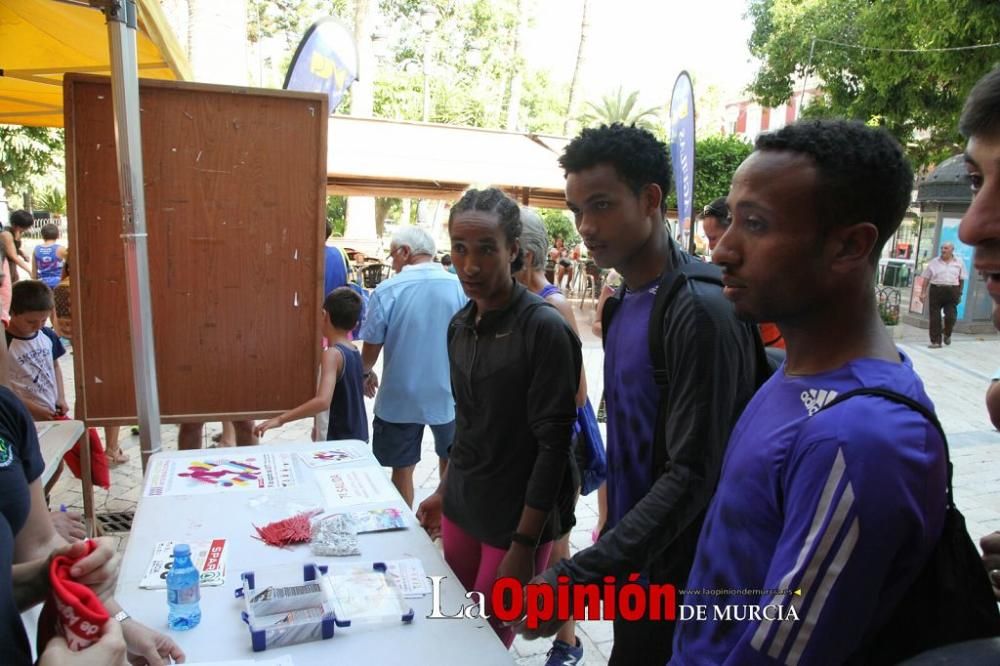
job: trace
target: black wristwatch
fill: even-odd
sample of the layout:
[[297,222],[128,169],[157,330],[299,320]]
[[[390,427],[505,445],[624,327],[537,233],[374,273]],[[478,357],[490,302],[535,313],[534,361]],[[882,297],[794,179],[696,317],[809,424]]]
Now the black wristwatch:
[[529,536],[515,531],[511,536],[512,543],[516,543],[536,550],[538,546],[538,538]]

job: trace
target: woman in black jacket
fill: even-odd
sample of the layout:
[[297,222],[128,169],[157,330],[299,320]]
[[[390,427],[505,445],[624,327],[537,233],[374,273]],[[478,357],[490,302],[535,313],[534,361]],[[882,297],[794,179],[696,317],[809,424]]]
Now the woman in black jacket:
[[[574,491],[570,447],[582,357],[579,340],[555,308],[519,284],[511,277],[524,263],[518,241],[521,230],[519,206],[497,189],[469,190],[451,209],[449,224],[454,265],[470,303],[455,315],[449,329],[449,355],[456,406],[456,432],[447,472],[437,491],[420,505],[417,516],[431,534],[442,533],[445,557],[466,589],[479,591],[489,600],[494,581],[511,575],[523,584],[544,568],[554,540],[572,528]],[[512,631],[491,619],[499,636],[508,647],[513,639]]]

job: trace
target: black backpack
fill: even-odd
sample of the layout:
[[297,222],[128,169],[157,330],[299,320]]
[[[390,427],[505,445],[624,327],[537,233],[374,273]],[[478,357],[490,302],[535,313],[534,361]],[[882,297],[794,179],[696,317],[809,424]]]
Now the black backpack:
[[[673,254],[675,268],[664,275],[660,280],[650,315],[647,336],[650,357],[654,371],[654,379],[661,392],[661,401],[658,409],[655,433],[657,438],[654,444],[654,470],[662,470],[665,462],[665,446],[659,439],[664,430],[666,416],[665,393],[668,377],[665,352],[663,347],[664,323],[666,311],[674,297],[689,280],[701,282],[722,288],[721,269],[714,264],[698,261],[682,262],[679,252]],[[747,325],[753,330],[757,372],[756,384],[758,389],[784,361],[784,349],[764,349],[757,325]],[[624,287],[620,287],[614,298],[606,300],[602,313],[602,345],[611,321],[620,303]]]
[[936,416],[923,405],[902,394],[879,388],[862,388],[841,393],[823,407],[822,411],[858,395],[873,395],[905,405],[924,416],[940,434],[944,446],[947,474],[947,505],[941,536],[920,572],[890,616],[886,624],[867,636],[863,647],[851,658],[849,663],[870,664],[892,664],[930,649],[963,641],[1000,636],[1000,616],[990,583],[976,547],[968,534],[964,518],[954,503],[952,485],[952,468],[946,436]]

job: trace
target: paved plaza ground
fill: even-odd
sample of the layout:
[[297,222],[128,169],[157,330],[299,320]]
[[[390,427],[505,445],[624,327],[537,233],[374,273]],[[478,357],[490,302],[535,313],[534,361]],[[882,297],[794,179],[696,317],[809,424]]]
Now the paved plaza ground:
[[[984,393],[990,377],[1000,364],[1000,338],[995,334],[973,336],[956,334],[950,347],[928,350],[926,331],[903,325],[898,345],[912,360],[937,408],[937,413],[948,435],[955,469],[954,480],[957,502],[966,517],[970,533],[976,538],[1000,527],[1000,435],[990,425],[984,406]],[[96,488],[97,513],[133,511],[142,491],[138,437],[122,429],[121,446],[132,457],[129,463],[113,468],[111,492]],[[592,302],[576,310],[584,344],[584,358],[591,400],[597,405],[603,381],[602,352],[600,342],[589,330],[593,315]],[[579,624],[577,632],[585,648],[587,664],[606,664],[612,643],[611,622],[587,621]],[[417,503],[431,493],[439,481],[432,439],[427,430],[423,444],[423,459],[416,469]],[[596,494],[581,499],[577,509],[577,526],[570,536],[573,552],[591,543],[591,531],[597,522]],[[535,666],[544,663],[550,641],[526,641],[519,638],[512,647],[518,664]],[[65,473],[53,491],[53,504],[82,508],[82,501],[78,482]],[[269,432],[264,442],[308,440],[312,420],[303,420]],[[176,449],[176,426],[162,426],[162,439],[165,450]],[[68,392],[73,392],[72,358],[66,356],[62,365]],[[208,424],[204,442],[211,444],[210,435],[220,430],[219,424]],[[372,418],[372,401],[367,401],[368,415]],[[122,547],[128,535],[121,535]]]

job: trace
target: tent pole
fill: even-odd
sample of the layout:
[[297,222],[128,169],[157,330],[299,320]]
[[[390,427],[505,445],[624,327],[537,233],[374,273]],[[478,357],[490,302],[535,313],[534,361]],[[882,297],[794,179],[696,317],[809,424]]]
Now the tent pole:
[[92,0],[93,4],[101,7],[107,19],[110,49],[114,119],[123,219],[123,233],[126,279],[136,403],[140,432],[142,467],[144,471],[151,455],[160,451],[160,416],[155,362],[143,180],[136,37],[137,11],[135,0]]

